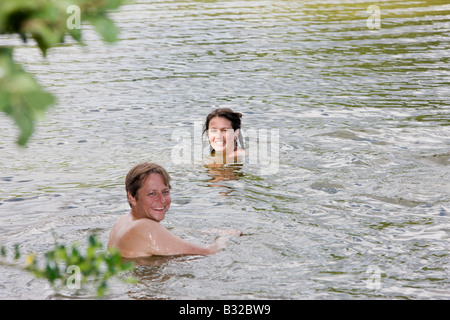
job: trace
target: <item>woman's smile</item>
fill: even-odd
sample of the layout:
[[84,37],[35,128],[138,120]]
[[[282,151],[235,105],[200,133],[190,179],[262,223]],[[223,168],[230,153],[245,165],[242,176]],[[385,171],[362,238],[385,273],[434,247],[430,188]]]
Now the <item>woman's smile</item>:
[[223,117],[215,117],[210,120],[208,134],[210,143],[212,148],[217,152],[225,152],[230,153],[234,151],[235,131],[232,127],[231,122],[227,119]]

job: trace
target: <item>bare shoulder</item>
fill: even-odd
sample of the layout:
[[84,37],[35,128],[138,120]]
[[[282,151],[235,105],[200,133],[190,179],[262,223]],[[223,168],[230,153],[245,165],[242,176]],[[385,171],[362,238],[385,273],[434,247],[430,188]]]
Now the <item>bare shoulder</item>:
[[150,219],[135,219],[129,214],[125,214],[118,218],[112,229],[122,235],[130,233],[134,233],[147,230],[150,228],[155,228],[160,224]]
[[239,157],[248,155],[248,152],[244,149],[240,149],[240,148],[235,151],[236,155],[237,156]]
[[129,229],[128,232],[130,232],[134,234],[141,234],[148,235],[148,233],[151,233],[159,231],[165,229],[160,223],[150,219],[142,218],[143,219],[139,219],[131,221],[129,225]]
[[120,250],[121,254],[125,257],[129,257],[151,255],[151,254],[148,250],[147,242],[148,244],[149,235],[153,233],[160,228],[159,223],[156,222],[149,219],[138,219],[136,220],[132,218],[131,214],[127,214],[118,218],[111,231],[108,242],[108,247],[115,247]]
[[242,160],[242,158],[247,156],[248,154],[248,152],[244,149],[237,149],[234,153],[234,157],[237,158],[238,161]]

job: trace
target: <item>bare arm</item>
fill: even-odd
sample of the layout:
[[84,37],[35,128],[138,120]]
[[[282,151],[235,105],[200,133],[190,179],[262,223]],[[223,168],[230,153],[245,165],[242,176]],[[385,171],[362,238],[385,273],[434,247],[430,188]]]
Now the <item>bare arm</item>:
[[145,250],[150,255],[207,255],[216,253],[224,248],[228,239],[223,237],[218,237],[215,242],[207,246],[201,246],[193,244],[176,236],[157,222],[148,220],[141,224],[138,231],[140,236],[139,240],[145,248]]

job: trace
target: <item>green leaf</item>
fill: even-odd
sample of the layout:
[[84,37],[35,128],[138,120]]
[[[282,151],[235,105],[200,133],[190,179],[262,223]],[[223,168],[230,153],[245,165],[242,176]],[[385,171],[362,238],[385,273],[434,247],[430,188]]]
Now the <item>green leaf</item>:
[[[49,281],[55,289],[64,285],[72,274],[67,271],[69,266],[76,265],[82,273],[81,283],[85,284],[87,283],[96,284],[97,297],[103,297],[108,289],[108,280],[124,271],[132,270],[134,267],[134,263],[124,261],[117,249],[108,249],[105,251],[98,252],[94,249],[102,247],[102,243],[94,236],[90,236],[88,240],[88,246],[85,251],[79,250],[79,246],[76,242],[71,246],[71,250],[67,250],[66,246],[56,243],[54,248],[44,253],[45,260],[40,268],[35,254],[28,254],[24,269],[31,273],[37,278],[43,278]],[[15,244],[14,248],[16,261],[20,257],[19,244]],[[133,277],[128,277],[122,280],[131,283],[137,283]],[[0,246],[0,253],[4,258],[6,255],[6,250],[4,246]]]
[[[67,10],[72,4],[76,6],[80,21],[89,21],[105,42],[111,43],[117,41],[119,32],[113,21],[107,15],[109,10],[115,10],[123,4],[131,3],[131,0],[100,0],[96,1],[88,0],[0,0],[0,34],[18,34],[24,42],[31,38],[35,40],[43,55],[46,56],[48,50],[52,47],[59,45],[63,42],[66,35],[70,36],[80,44],[85,45],[82,41],[82,28],[68,28],[68,20],[71,15]],[[56,102],[55,97],[41,88],[31,74],[27,73],[17,64],[12,60],[12,49],[0,47],[0,109],[12,118],[20,129],[20,134],[17,143],[23,147],[28,141],[34,130],[34,126],[37,119],[50,106]]]
[[33,20],[28,22],[26,27],[23,31],[27,34],[31,34],[32,38],[36,41],[44,56],[45,56],[48,49],[62,42],[63,36],[63,32],[57,29],[53,29],[42,20]]
[[14,259],[17,260],[19,259],[21,255],[20,253],[19,244],[15,244],[14,247]]
[[20,132],[18,143],[20,146],[24,146],[34,131],[34,124],[37,119],[43,116],[46,109],[55,103],[55,99],[53,95],[44,91],[31,74],[24,71],[21,66],[14,62],[12,56],[12,48],[0,48],[0,110],[11,116],[19,128]]
[[110,19],[104,14],[98,14],[98,15],[90,17],[88,19],[92,24],[98,33],[102,36],[103,40],[110,43],[115,42],[117,41],[118,37],[118,30],[113,21]]

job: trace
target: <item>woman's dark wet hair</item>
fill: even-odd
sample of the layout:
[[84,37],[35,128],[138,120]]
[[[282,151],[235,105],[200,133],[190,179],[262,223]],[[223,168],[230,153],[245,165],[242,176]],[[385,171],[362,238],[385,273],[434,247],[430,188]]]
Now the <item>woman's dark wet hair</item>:
[[209,121],[215,117],[223,117],[229,120],[231,123],[233,129],[236,130],[241,128],[241,122],[242,114],[238,112],[233,112],[231,109],[227,108],[219,108],[210,113],[207,117],[205,122],[204,129],[203,133],[207,132],[209,128]]

